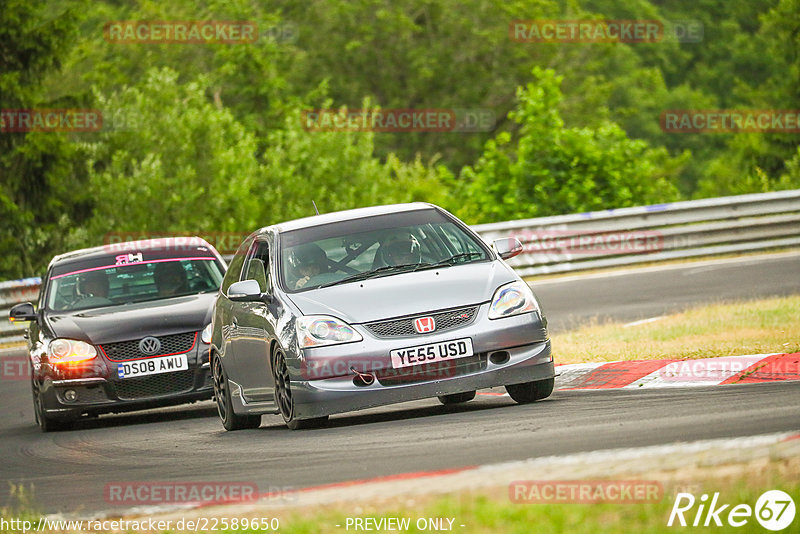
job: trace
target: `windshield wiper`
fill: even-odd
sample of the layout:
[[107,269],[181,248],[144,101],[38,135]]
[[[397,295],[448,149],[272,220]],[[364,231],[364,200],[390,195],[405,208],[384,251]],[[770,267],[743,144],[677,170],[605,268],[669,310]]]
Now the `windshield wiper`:
[[477,256],[483,255],[478,252],[470,252],[458,254],[434,263],[415,263],[385,266],[372,270],[360,273],[356,273],[339,280],[330,282],[315,287],[318,288],[324,288],[347,283],[369,279],[390,273],[403,272],[414,272],[434,268],[455,265],[459,260],[468,259]]
[[479,256],[483,255],[479,252],[471,252],[467,253],[463,253],[457,254],[443,260],[434,263],[422,264],[420,265],[420,269],[416,270],[446,266],[452,266],[456,264],[459,260],[465,259],[469,259],[475,256],[481,257]]
[[376,277],[380,275],[389,273],[409,271],[422,266],[427,266],[431,264],[410,263],[412,264],[392,265],[386,266],[360,273],[357,273],[336,281],[330,282],[315,287],[324,288],[341,284],[364,280]]

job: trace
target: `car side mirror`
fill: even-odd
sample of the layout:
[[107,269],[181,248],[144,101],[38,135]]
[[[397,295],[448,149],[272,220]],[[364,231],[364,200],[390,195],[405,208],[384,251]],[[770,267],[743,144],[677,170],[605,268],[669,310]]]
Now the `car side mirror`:
[[512,258],[523,252],[523,246],[517,238],[512,237],[506,238],[498,239],[493,242],[493,247],[499,256],[504,260]]
[[37,317],[36,311],[31,303],[27,302],[25,303],[21,303],[14,306],[9,310],[9,320],[12,322],[35,321]]
[[271,301],[271,295],[262,292],[258,282],[255,280],[244,280],[232,284],[228,289],[227,296],[231,301],[240,302]]

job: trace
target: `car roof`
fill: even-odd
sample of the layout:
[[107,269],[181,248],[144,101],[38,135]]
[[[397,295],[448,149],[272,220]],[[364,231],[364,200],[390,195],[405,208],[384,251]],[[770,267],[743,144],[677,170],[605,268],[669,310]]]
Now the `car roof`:
[[215,256],[219,255],[215,248],[201,237],[196,236],[186,237],[171,237],[112,243],[100,246],[76,250],[57,255],[50,261],[50,266],[58,264],[66,264],[76,261],[106,257],[133,251],[164,250],[171,247],[176,257],[194,256],[199,252],[206,253],[210,252]]
[[264,233],[268,231],[283,232],[350,220],[365,218],[381,215],[429,209],[441,209],[432,204],[421,202],[410,203],[386,205],[367,207],[321,214],[280,223],[262,228],[255,233],[258,234]]

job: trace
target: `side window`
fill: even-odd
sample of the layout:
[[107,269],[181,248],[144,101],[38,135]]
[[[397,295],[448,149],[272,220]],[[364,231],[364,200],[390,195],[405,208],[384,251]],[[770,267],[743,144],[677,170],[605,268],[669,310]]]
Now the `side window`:
[[251,239],[246,239],[239,248],[231,261],[229,265],[221,286],[220,291],[226,295],[227,291],[231,284],[239,280],[244,262],[253,240]]
[[260,239],[254,243],[249,254],[247,263],[243,278],[257,281],[262,292],[267,292],[269,288],[268,280],[269,268],[270,264],[269,257],[269,243],[264,239]]

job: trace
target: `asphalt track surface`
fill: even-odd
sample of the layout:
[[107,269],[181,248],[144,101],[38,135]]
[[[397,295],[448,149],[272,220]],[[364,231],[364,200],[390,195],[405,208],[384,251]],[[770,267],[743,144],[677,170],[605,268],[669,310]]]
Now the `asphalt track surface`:
[[591,320],[633,321],[677,312],[697,304],[800,294],[800,252],[725,259],[607,273],[574,279],[566,278],[531,282],[548,318],[550,331],[560,331],[584,324]]
[[[80,422],[73,431],[43,434],[34,426],[28,381],[5,379],[0,384],[0,506],[8,501],[9,483],[33,485],[35,498],[45,512],[90,513],[120,509],[104,500],[104,486],[109,483],[181,481],[186,482],[233,481],[257,484],[261,493],[410,472],[445,469],[578,452],[800,430],[800,386],[797,382],[652,390],[556,391],[549,399],[530,405],[516,405],[507,397],[482,396],[463,406],[445,407],[431,399],[332,417],[326,428],[306,431],[288,431],[277,416],[264,416],[260,429],[228,433],[221,428],[212,403],[103,417]],[[595,317],[633,320],[667,313],[699,302],[800,293],[800,255],[792,257],[750,258],[739,262],[679,268],[534,285],[555,330]],[[0,355],[4,358],[21,355],[20,351]]]

